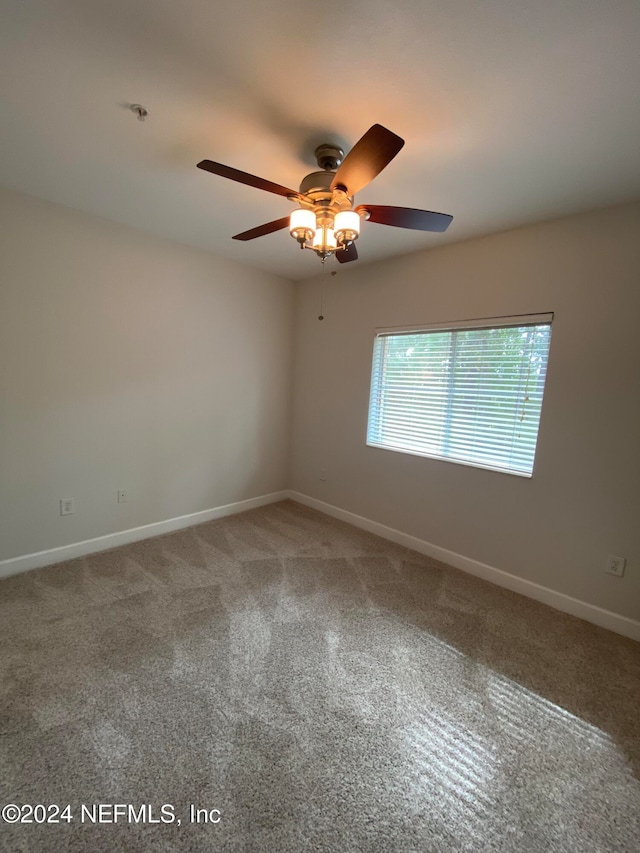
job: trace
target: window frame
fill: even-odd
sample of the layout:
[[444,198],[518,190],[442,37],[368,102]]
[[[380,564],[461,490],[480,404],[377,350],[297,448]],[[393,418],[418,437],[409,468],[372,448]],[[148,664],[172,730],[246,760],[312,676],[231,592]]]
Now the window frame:
[[[367,420],[366,446],[377,449],[457,464],[529,479],[533,477],[538,448],[538,443],[551,349],[552,330],[554,317],[554,312],[470,319],[424,324],[417,324],[376,328],[374,334],[372,361]],[[540,401],[540,413],[537,425],[530,471],[519,470],[474,460],[458,458],[417,449],[412,449],[372,440],[372,422],[380,414],[374,415],[375,407],[374,393],[379,385],[379,368],[377,362],[380,358],[377,348],[381,338],[407,336],[423,333],[430,333],[509,328],[522,328],[543,325],[549,325],[549,338],[546,356],[544,381]],[[446,394],[452,394],[449,386]]]

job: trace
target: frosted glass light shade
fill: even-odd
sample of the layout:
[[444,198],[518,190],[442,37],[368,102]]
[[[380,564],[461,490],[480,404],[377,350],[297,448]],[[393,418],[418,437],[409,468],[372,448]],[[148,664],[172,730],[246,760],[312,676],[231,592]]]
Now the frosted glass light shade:
[[315,236],[313,242],[313,248],[321,251],[333,249],[337,248],[337,243],[334,231],[331,227],[326,226],[317,229],[315,232]]
[[360,231],[360,216],[354,211],[346,210],[348,211],[341,211],[335,216],[334,227],[336,237],[339,242],[347,242],[357,239]]
[[314,212],[308,209],[301,208],[293,211],[290,216],[289,229],[291,236],[300,241],[304,241],[312,238],[316,230],[316,220]]

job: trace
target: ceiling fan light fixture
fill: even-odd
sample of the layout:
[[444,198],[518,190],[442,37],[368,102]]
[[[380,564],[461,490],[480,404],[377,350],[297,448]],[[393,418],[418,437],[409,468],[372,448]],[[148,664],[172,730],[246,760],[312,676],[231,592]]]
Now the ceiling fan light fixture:
[[[290,214],[235,235],[233,239],[246,241],[288,228],[291,235],[302,249],[311,249],[323,262],[334,254],[340,264],[358,260],[358,252],[354,243],[360,234],[362,219],[383,225],[422,231],[444,232],[452,220],[451,215],[417,209],[384,205],[360,205],[353,209],[354,195],[369,184],[393,159],[403,147],[405,141],[382,125],[374,124],[356,143],[345,157],[343,150],[336,145],[324,144],[317,147],[315,153],[320,170],[304,176],[298,191],[211,160],[201,160],[196,167],[236,182],[284,197],[300,206]],[[145,110],[141,105],[132,105],[132,110]]]
[[345,210],[337,213],[335,217],[334,226],[335,235],[338,243],[347,243],[356,240],[360,232],[360,218],[357,212],[350,210]]
[[311,209],[300,208],[293,211],[290,216],[289,229],[291,236],[298,241],[301,245],[312,239],[316,231],[316,218],[315,214]]

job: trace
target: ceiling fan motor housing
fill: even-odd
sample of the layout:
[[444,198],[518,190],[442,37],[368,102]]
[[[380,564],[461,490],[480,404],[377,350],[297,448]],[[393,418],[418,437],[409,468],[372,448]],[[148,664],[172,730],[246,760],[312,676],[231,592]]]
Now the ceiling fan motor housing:
[[334,175],[331,171],[316,171],[305,176],[302,181],[299,190],[302,195],[316,194],[325,194],[331,197],[331,185]]
[[300,185],[300,197],[297,199],[301,207],[309,208],[315,212],[319,226],[325,225],[331,226],[335,216],[339,211],[352,209],[353,199],[340,189],[331,190],[331,184],[334,178],[334,173],[330,171],[318,171],[309,174],[302,181]]

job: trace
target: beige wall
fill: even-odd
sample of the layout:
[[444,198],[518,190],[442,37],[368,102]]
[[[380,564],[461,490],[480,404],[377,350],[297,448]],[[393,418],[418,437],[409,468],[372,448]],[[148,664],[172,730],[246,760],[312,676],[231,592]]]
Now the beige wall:
[[[13,193],[1,192],[0,201],[0,554],[2,560],[269,493],[286,487],[290,416],[293,285],[283,279],[86,215]],[[59,498],[75,497],[76,515],[60,518]],[[119,488],[129,490],[128,504],[116,503]]]
[[[446,247],[371,266],[340,267],[335,278],[327,275],[299,286],[297,307],[291,487],[297,491],[397,529],[436,545],[630,618],[640,618],[640,222],[640,204],[577,216]],[[548,376],[534,477],[529,479],[365,447],[373,332],[375,327],[555,311]],[[628,557],[626,578],[622,580],[602,573],[609,552]],[[366,242],[380,225],[364,227],[359,256],[366,260]],[[323,323],[317,320],[322,279],[325,287]]]
[[[0,205],[0,561],[292,487],[298,491],[458,553],[631,618],[640,618],[640,307],[640,205],[620,207],[454,245],[376,265],[347,267],[298,286],[295,351],[292,358],[293,286],[289,282],[205,253],[28,197],[2,191]],[[365,447],[365,439],[373,330],[378,326],[546,311],[556,312],[535,474],[532,480]],[[602,572],[608,552],[628,557],[627,574],[621,581]],[[295,373],[293,441],[287,474],[292,363]],[[76,514],[60,518],[58,500],[75,497]],[[365,229],[359,253],[366,259],[366,239],[376,239],[373,225]],[[323,322],[318,321],[321,279],[325,289]],[[117,489],[128,489],[129,502],[117,504]]]

